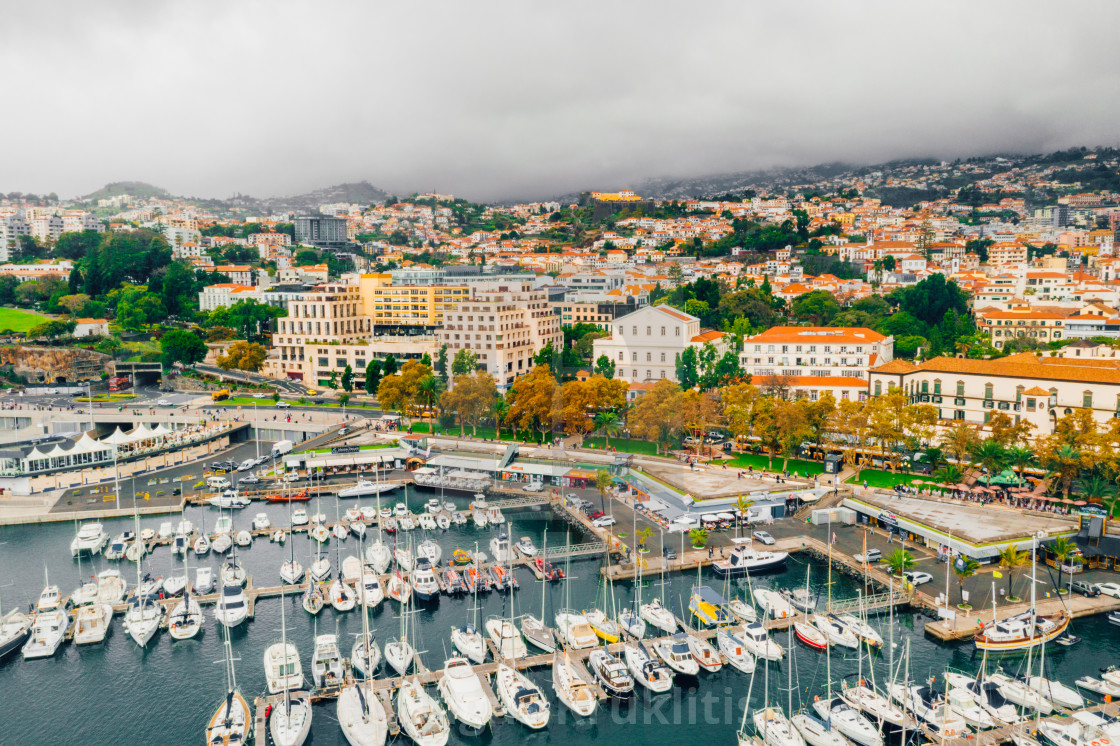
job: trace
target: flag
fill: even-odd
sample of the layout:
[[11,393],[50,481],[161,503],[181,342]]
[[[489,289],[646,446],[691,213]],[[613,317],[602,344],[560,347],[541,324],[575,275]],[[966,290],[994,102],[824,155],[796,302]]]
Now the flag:
[[993,572],[993,577],[998,579],[1003,577],[1001,573],[998,570]]

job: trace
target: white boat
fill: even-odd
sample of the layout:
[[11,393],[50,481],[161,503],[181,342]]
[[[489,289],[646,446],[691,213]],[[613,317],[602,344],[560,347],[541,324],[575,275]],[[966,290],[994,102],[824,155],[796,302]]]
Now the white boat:
[[334,686],[342,683],[344,674],[342,657],[339,649],[337,636],[333,634],[316,635],[313,655],[311,665],[313,682],[316,687],[325,687]]
[[1120,698],[1120,685],[1101,679],[1096,678],[1089,676],[1083,676],[1075,681],[1076,686],[1095,693],[1115,698]]
[[1007,724],[1014,724],[1022,721],[1019,711],[1015,705],[1006,701],[998,692],[996,685],[986,681],[983,685],[978,684],[975,678],[956,671],[945,671],[944,676],[946,686],[955,689],[960,689],[970,692],[980,706],[995,722],[997,726]]
[[650,653],[643,643],[639,641],[633,644],[625,644],[623,652],[623,659],[635,682],[655,693],[665,692],[672,687],[673,679],[673,671]]
[[501,526],[505,524],[505,516],[497,505],[490,505],[487,507],[486,514],[487,522],[492,525]]
[[398,520],[397,526],[402,531],[413,531],[416,527],[416,519],[410,514],[408,514],[395,520]]
[[90,522],[81,525],[70,545],[72,557],[84,554],[92,555],[100,553],[109,542],[109,536],[100,522]]
[[204,534],[198,537],[194,543],[192,548],[196,556],[204,556],[211,551],[212,545],[208,537]]
[[1074,689],[1054,680],[1032,675],[1024,680],[1027,685],[1058,706],[1074,710],[1079,710],[1085,707],[1084,698]]
[[559,700],[574,713],[584,717],[591,716],[597,707],[597,697],[591,687],[579,674],[566,653],[556,652],[553,659],[553,686]]
[[12,610],[0,616],[0,660],[20,649],[30,635],[32,621],[29,617],[18,610]]
[[235,584],[244,586],[247,582],[248,577],[247,573],[234,554],[229,560],[222,564],[219,572],[221,584],[230,585]]
[[273,706],[269,716],[268,729],[274,746],[299,746],[304,743],[309,733],[312,719],[312,708],[309,692],[288,692],[280,702]]
[[98,593],[98,584],[95,579],[91,579],[72,592],[70,596],[70,605],[75,608],[94,603],[97,601]]
[[490,722],[493,716],[493,709],[480,679],[467,659],[458,657],[445,661],[442,675],[437,684],[437,688],[449,710],[462,724],[474,729],[484,729]]
[[436,516],[436,524],[439,529],[445,531],[449,529],[453,520],[445,513],[441,513]]
[[832,729],[838,731],[858,746],[883,746],[883,737],[881,731],[858,710],[854,708],[843,699],[839,697],[826,697],[816,700],[812,705],[818,716],[831,725]]
[[483,635],[469,624],[452,629],[451,636],[453,647],[472,662],[481,665],[485,660],[488,649]]
[[814,626],[826,637],[829,644],[853,648],[859,648],[859,637],[834,615],[813,614],[810,618]]
[[757,734],[767,746],[805,746],[804,740],[783,713],[775,707],[766,707],[756,711],[753,716],[754,727]]
[[243,529],[237,532],[234,538],[235,544],[239,547],[249,547],[252,545],[253,537],[251,532]]
[[965,723],[972,729],[982,730],[996,727],[997,723],[984,707],[979,696],[968,688],[948,686],[946,696],[946,701],[953,710],[964,719]]
[[660,599],[655,598],[651,602],[640,605],[639,613],[640,617],[653,626],[669,634],[675,633],[677,629],[677,621],[674,614],[662,604]]
[[91,604],[79,608],[76,613],[75,622],[74,643],[77,645],[98,643],[104,640],[113,616],[113,607],[107,604]]
[[451,521],[456,525],[465,525],[468,521],[466,515],[461,511],[455,510],[452,514]]
[[818,601],[816,593],[812,592],[807,588],[782,589],[781,594],[792,607],[804,612],[809,613],[814,611]]
[[646,622],[634,608],[625,608],[618,613],[618,629],[622,632],[640,641],[644,637],[646,630]]
[[749,674],[754,672],[756,665],[756,661],[743,642],[735,633],[734,629],[722,628],[717,631],[717,645],[720,652],[730,665],[742,672]]
[[261,512],[254,517],[252,524],[253,529],[259,531],[269,531],[271,527],[271,522],[267,513]]
[[862,684],[841,689],[840,695],[848,704],[864,713],[874,721],[878,721],[896,727],[912,731],[917,728],[917,723],[898,707],[894,705],[886,698]]
[[531,729],[540,730],[547,725],[550,714],[550,706],[542,691],[524,674],[503,663],[498,666],[495,678],[497,693],[507,714]]
[[1037,711],[1044,715],[1049,715],[1053,710],[1053,703],[1042,694],[1031,688],[1024,682],[997,671],[987,677],[986,681],[995,685],[1000,695],[1009,702],[1024,708]]
[[244,589],[238,582],[230,584],[223,584],[220,598],[214,612],[215,621],[228,628],[236,627],[244,622],[248,614],[248,604]]
[[570,611],[565,610],[555,615],[556,630],[567,647],[575,650],[592,648],[599,646],[599,639],[594,630],[583,615]]
[[349,523],[349,528],[350,532],[360,539],[364,538],[367,532],[367,526],[362,521],[353,521]]
[[30,634],[22,648],[22,654],[25,659],[33,659],[53,656],[64,640],[70,625],[70,616],[65,610],[56,608],[52,610],[37,613],[30,627]]
[[264,652],[263,663],[269,693],[274,695],[289,690],[299,689],[303,687],[304,679],[298,648],[293,643],[279,642],[271,645]]
[[387,546],[379,540],[368,545],[365,550],[365,561],[372,565],[377,574],[384,574],[388,568],[393,556]]
[[182,640],[194,637],[201,628],[204,618],[201,607],[197,600],[187,592],[171,610],[168,617],[168,632],[173,639]]
[[173,525],[171,521],[162,521],[155,536],[162,540],[170,539],[173,534]]
[[214,591],[215,585],[212,568],[207,567],[201,567],[196,570],[195,581],[193,585],[193,589],[196,594],[208,594]]
[[153,595],[137,595],[129,600],[123,623],[123,627],[136,643],[142,647],[146,646],[158,630],[164,618],[164,608]]
[[344,735],[351,746],[384,746],[388,735],[388,724],[385,709],[380,701],[367,684],[351,684],[342,688],[337,701],[336,715]]
[[105,558],[111,560],[118,560],[125,556],[127,548],[133,537],[132,532],[122,532],[112,538],[105,550]]
[[36,604],[35,611],[40,612],[50,611],[60,608],[62,601],[62,595],[58,586],[54,585],[48,583],[41,592]]
[[231,687],[218,709],[209,721],[206,731],[206,744],[214,746],[230,746],[247,743],[249,734],[253,724],[252,715],[248,704],[239,691]]
[[625,663],[619,658],[603,648],[597,648],[590,653],[588,659],[588,667],[596,678],[601,688],[610,696],[618,698],[625,698],[633,695],[634,685],[634,679],[630,674]]
[[304,509],[301,508],[293,510],[291,522],[293,526],[305,526],[309,524],[309,517],[307,511]]
[[533,557],[537,555],[538,551],[535,545],[530,537],[524,536],[518,541],[514,547],[518,553],[525,557]]
[[477,528],[484,528],[488,525],[487,510],[487,505],[485,499],[480,495],[476,495],[476,499],[471,506],[471,517]]
[[402,639],[391,639],[384,647],[384,660],[400,675],[405,675],[408,671],[414,661],[416,656],[416,652],[412,645],[406,640]]
[[185,572],[177,574],[171,575],[163,581],[163,590],[166,597],[174,597],[182,594],[185,590],[189,581],[187,574]]
[[369,632],[364,638],[362,634],[357,635],[351,650],[351,662],[353,669],[364,678],[373,678],[375,672],[380,665],[382,658],[381,650],[374,637],[373,632]]
[[1030,610],[1011,617],[986,622],[974,638],[976,649],[993,652],[1005,652],[1031,649],[1052,641],[1067,630],[1071,619],[1070,615],[1064,611],[1048,615],[1040,615]]
[[442,548],[434,540],[427,539],[417,547],[417,556],[427,559],[433,567],[438,565],[442,557]]
[[318,543],[322,544],[328,541],[330,536],[330,531],[323,524],[319,523],[310,529],[309,534],[312,539]]
[[809,746],[847,746],[847,742],[839,732],[829,728],[829,725],[809,712],[803,711],[795,714],[789,718],[790,722]]
[[175,528],[175,535],[189,536],[193,533],[195,528],[193,524],[190,520],[184,518],[179,521]]
[[421,529],[430,531],[437,529],[437,524],[434,515],[425,512],[418,515],[417,518],[418,523]]
[[155,597],[162,591],[163,580],[161,576],[154,577],[146,573],[143,578],[138,587],[138,594],[143,595],[149,595]]
[[741,621],[750,623],[757,620],[757,614],[753,606],[747,603],[742,599],[735,598],[729,601],[725,607],[735,618]]
[[794,608],[780,592],[765,588],[753,589],[752,596],[755,604],[772,618],[787,618],[795,615]]
[[331,564],[329,559],[326,555],[321,555],[310,565],[310,571],[311,579],[315,582],[322,582],[329,578],[331,573]]
[[502,659],[519,659],[527,656],[527,648],[521,634],[510,619],[491,618],[485,622],[484,627],[490,639],[497,648]]
[[399,567],[406,572],[412,570],[414,565],[414,558],[410,550],[404,547],[399,547],[393,550],[393,557]]
[[397,572],[390,575],[386,588],[386,596],[402,604],[406,604],[411,597],[412,589],[408,581]]
[[110,568],[98,573],[98,589],[97,602],[114,606],[122,603],[127,589],[127,584],[123,579],[119,571]]
[[687,636],[683,633],[675,633],[671,638],[661,638],[653,642],[654,652],[676,673],[689,676],[696,676],[699,672],[699,664],[693,656],[689,648]]
[[510,563],[515,557],[508,535],[501,533],[500,535],[491,539],[489,546],[495,562],[504,563]]
[[447,743],[450,733],[450,726],[446,713],[419,683],[416,678],[403,681],[399,690],[397,700],[397,719],[405,733],[419,746],[443,746]]
[[726,558],[718,560],[713,563],[713,568],[717,575],[724,576],[734,576],[762,572],[780,567],[785,563],[789,553],[783,552],[755,551],[751,546],[740,544],[732,549]]
[[1054,746],[1090,746],[1094,743],[1098,746],[1109,746],[1111,740],[1098,728],[1079,721],[1069,722],[1059,722],[1048,720],[1038,721],[1038,735],[1044,743]]
[[940,738],[955,738],[964,735],[967,731],[967,725],[962,716],[951,708],[949,704],[932,692],[929,688],[915,685],[889,684],[887,689],[893,699],[927,726]]
[[829,638],[815,626],[802,618],[798,618],[793,623],[793,628],[796,638],[808,647],[818,650],[824,650],[828,648],[829,644]]
[[172,552],[178,556],[186,556],[190,548],[190,544],[189,537],[185,535],[176,535],[173,540],[172,547]]
[[358,602],[364,607],[370,609],[376,608],[383,600],[385,595],[384,591],[381,586],[378,576],[369,568],[364,568],[357,587]]
[[850,614],[838,614],[833,617],[847,627],[862,643],[876,647],[881,647],[883,643],[881,635],[865,621],[854,615]]
[[748,651],[758,659],[777,661],[781,660],[784,654],[784,650],[781,645],[770,638],[765,627],[759,621],[742,625],[738,637],[743,643]]
[[327,592],[327,597],[328,601],[336,611],[345,612],[353,610],[356,605],[356,595],[350,587],[345,583],[336,579],[329,584]]
[[331,532],[336,539],[343,540],[347,539],[349,535],[348,525],[343,523],[337,523],[332,527]]
[[211,543],[211,547],[217,554],[223,554],[230,550],[233,545],[233,541],[229,534],[218,534]]
[[395,490],[399,486],[398,484],[380,483],[373,482],[365,479],[359,479],[356,485],[339,490],[338,497],[343,498],[357,498],[369,496],[375,496]]
[[280,577],[287,585],[296,585],[302,582],[304,571],[302,564],[293,558],[283,563],[280,570]]
[[721,656],[712,645],[705,640],[695,635],[688,635],[688,643],[690,651],[701,668],[713,673],[721,670],[723,663]]

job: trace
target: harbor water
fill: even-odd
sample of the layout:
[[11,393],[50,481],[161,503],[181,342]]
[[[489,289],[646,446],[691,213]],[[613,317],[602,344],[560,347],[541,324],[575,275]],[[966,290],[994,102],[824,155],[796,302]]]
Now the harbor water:
[[[163,631],[143,650],[124,631],[118,614],[104,644],[87,646],[64,645],[52,659],[25,661],[17,653],[0,662],[0,699],[5,707],[0,744],[48,743],[113,744],[201,743],[206,723],[226,693],[222,640],[211,605],[203,607],[207,623],[197,639],[175,642]],[[474,736],[454,730],[451,743],[561,743],[578,746],[596,741],[657,746],[701,738],[703,743],[733,744],[748,698],[752,709],[767,701],[785,706],[791,698],[795,709],[826,691],[826,656],[793,642],[793,657],[758,669],[753,679],[730,668],[681,683],[664,695],[641,693],[627,704],[602,706],[591,719],[576,718],[555,699],[548,668],[527,672],[552,702],[552,719],[547,729],[534,733],[508,718],[495,720],[490,730]],[[74,523],[0,527],[0,601],[4,610],[34,602],[44,586],[44,570],[66,596],[85,578],[113,564],[134,587],[137,567],[129,561],[109,562],[101,556],[78,564],[69,552]],[[304,612],[298,596],[257,600],[254,617],[231,632],[238,686],[249,700],[266,690],[263,662],[264,648],[280,639],[280,603],[286,603],[288,640],[298,646],[308,681],[313,635],[337,631],[344,656],[362,627],[360,612],[339,613],[328,607],[315,618]],[[909,674],[915,684],[940,677],[945,668],[975,672],[982,661],[969,642],[946,645],[927,638],[922,629],[926,618],[911,612],[896,615],[891,626],[885,613],[871,619],[884,638],[895,635],[894,662],[898,667],[909,642]],[[1085,639],[1071,648],[1054,645],[1046,651],[1046,675],[1072,686],[1075,679],[1120,661],[1120,638],[1103,616],[1076,620],[1074,632]],[[437,670],[451,653],[449,630],[473,618],[470,596],[441,599],[413,614],[416,646],[426,667]],[[572,560],[569,581],[545,586],[546,620],[566,605],[578,609],[609,606],[599,571],[603,558]],[[259,537],[238,555],[256,587],[279,585],[279,567],[292,553],[307,567],[313,543],[304,532],[280,545]],[[521,588],[511,596],[493,593],[479,595],[480,617],[541,612],[542,586],[526,568],[515,571]],[[568,526],[543,509],[509,512],[512,542],[526,535],[540,548],[546,533],[549,546],[565,543]],[[832,681],[862,676],[883,684],[889,676],[891,653],[887,648],[870,656],[834,649],[831,657]],[[807,569],[824,605],[826,565],[795,554],[780,572],[750,578],[753,587],[804,587]],[[498,529],[477,529],[472,523],[445,531],[411,531],[414,544],[431,537],[441,544],[445,561],[456,547],[486,552]],[[682,618],[697,574],[693,571],[643,578],[641,597],[659,596]],[[310,743],[345,744],[332,701],[315,706]],[[380,645],[400,631],[399,605],[386,599],[369,617]],[[274,528],[288,525],[288,507],[282,504],[254,505],[235,514],[236,528],[248,528],[256,512],[267,512]],[[144,560],[144,571],[164,576],[182,571],[183,561],[163,546]],[[302,505],[310,514],[320,510],[332,521],[356,501],[331,498]],[[725,583],[705,569],[701,580],[729,596],[746,592],[745,578]],[[327,544],[336,573],[340,558],[359,553],[356,537]],[[190,507],[184,517],[211,531],[219,512],[214,508]],[[393,492],[386,501],[406,500],[417,513],[432,492],[419,490]],[[853,598],[859,586],[853,579],[833,574],[832,597]],[[638,588],[636,582],[618,582],[614,587],[615,606],[630,605]],[[222,558],[189,555],[191,580],[199,563],[217,569]],[[135,527],[132,518],[105,521],[110,536]],[[142,529],[181,519],[176,515],[140,518]],[[1002,660],[1005,671],[1021,671],[1025,657]],[[774,638],[789,648],[784,630]],[[447,498],[466,508],[467,498]],[[573,531],[572,544],[587,540]]]

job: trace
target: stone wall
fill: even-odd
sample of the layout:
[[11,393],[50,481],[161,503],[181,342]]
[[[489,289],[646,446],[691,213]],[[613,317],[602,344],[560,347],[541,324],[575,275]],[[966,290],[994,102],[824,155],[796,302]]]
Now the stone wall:
[[99,380],[103,371],[113,375],[114,367],[111,356],[82,348],[21,346],[0,346],[0,367],[9,368],[29,381],[43,383],[56,383]]

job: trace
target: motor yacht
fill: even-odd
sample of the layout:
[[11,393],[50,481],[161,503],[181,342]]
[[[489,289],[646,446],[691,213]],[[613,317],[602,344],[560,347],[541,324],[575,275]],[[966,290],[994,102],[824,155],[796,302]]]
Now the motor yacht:
[[421,557],[417,559],[416,565],[411,577],[412,588],[417,600],[427,602],[438,599],[440,591],[439,584],[430,564],[426,558]]
[[699,673],[699,665],[689,649],[688,636],[683,633],[676,633],[669,638],[661,638],[653,642],[653,650],[672,670],[679,674],[694,676]]
[[491,539],[489,546],[495,562],[504,563],[510,563],[514,558],[514,554],[508,535],[501,533],[500,535]]
[[260,531],[269,531],[271,528],[271,522],[267,513],[261,512],[256,514],[253,520],[252,525],[253,530]]
[[699,666],[705,670],[713,673],[721,670],[723,663],[721,656],[712,645],[705,640],[695,635],[688,635],[687,642],[691,653]]
[[193,585],[193,589],[196,594],[208,594],[214,591],[215,585],[213,573],[212,569],[208,567],[201,567],[196,570],[195,581]]
[[630,674],[625,663],[602,647],[590,652],[588,659],[588,667],[595,676],[601,687],[612,697],[625,698],[633,695],[634,685],[634,679]]
[[75,620],[74,644],[78,645],[98,643],[103,641],[107,634],[113,615],[113,607],[107,604],[90,604],[79,608],[76,613]]
[[109,542],[110,537],[105,531],[103,525],[99,522],[89,522],[81,525],[71,543],[70,548],[72,556],[87,555],[94,555],[100,553]]
[[438,543],[428,538],[417,547],[417,557],[427,559],[433,568],[437,566],[442,558],[442,550]]
[[497,648],[502,659],[519,659],[527,656],[527,649],[525,643],[516,627],[510,619],[491,618],[485,622],[484,627],[490,639]]
[[264,653],[264,668],[269,693],[274,695],[289,690],[301,689],[305,683],[298,649],[293,643],[279,642],[268,646]]
[[757,551],[747,544],[739,544],[731,550],[726,558],[715,561],[712,566],[717,575],[724,576],[735,576],[753,573],[758,573],[776,569],[784,565],[789,553],[781,552]]
[[215,608],[214,617],[217,622],[228,628],[233,628],[244,622],[248,615],[248,601],[241,583],[224,583],[221,589],[221,595]]
[[547,725],[550,714],[550,706],[542,691],[526,676],[514,668],[503,663],[498,666],[495,678],[497,693],[507,714],[528,727],[535,730],[543,729]]
[[739,637],[748,651],[757,658],[774,661],[781,660],[784,654],[784,650],[780,644],[770,638],[764,625],[758,622],[741,625]]
[[338,685],[342,683],[344,674],[342,657],[339,649],[337,636],[333,634],[323,634],[315,637],[314,651],[311,664],[313,681],[315,686],[320,688]]
[[470,663],[466,658],[456,657],[445,661],[442,675],[437,684],[437,688],[449,711],[465,726],[478,730],[485,728],[490,722],[493,716],[493,709],[478,674],[475,673]]
[[576,613],[572,611],[565,610],[555,615],[556,629],[558,634],[568,648],[575,650],[593,648],[599,646],[599,639],[594,630],[587,621],[583,614]]
[[371,609],[375,608],[383,601],[385,594],[377,574],[370,568],[364,567],[357,588],[358,601],[363,607]]
[[749,674],[754,672],[756,665],[755,660],[743,642],[737,635],[735,630],[727,628],[721,628],[717,633],[717,646],[720,652],[730,665],[744,673]]

